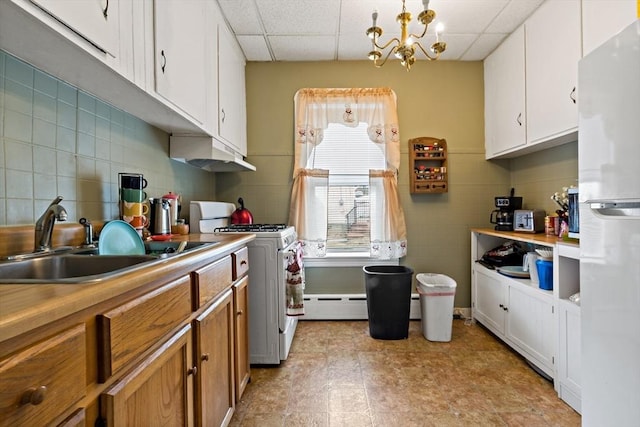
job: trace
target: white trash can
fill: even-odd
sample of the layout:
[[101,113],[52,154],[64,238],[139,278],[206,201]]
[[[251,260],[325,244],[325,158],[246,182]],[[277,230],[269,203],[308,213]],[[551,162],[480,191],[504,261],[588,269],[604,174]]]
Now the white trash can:
[[420,295],[420,300],[423,336],[429,341],[450,342],[451,338],[453,315],[453,308],[454,300],[457,284],[453,279],[445,275],[428,273],[420,273],[416,275],[417,281],[417,291]]

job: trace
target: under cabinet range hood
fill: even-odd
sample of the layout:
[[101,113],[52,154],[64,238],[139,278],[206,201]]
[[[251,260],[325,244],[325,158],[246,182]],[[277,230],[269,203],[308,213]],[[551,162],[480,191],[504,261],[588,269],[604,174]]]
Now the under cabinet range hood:
[[182,136],[170,136],[170,157],[175,160],[182,161],[211,172],[255,171],[256,167],[244,160],[243,156],[212,137],[204,136]]

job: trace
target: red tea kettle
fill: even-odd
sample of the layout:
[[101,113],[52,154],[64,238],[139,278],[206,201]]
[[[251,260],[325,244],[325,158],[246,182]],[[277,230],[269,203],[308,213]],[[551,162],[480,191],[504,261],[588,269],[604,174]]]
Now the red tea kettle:
[[231,224],[253,224],[253,217],[250,211],[244,207],[244,202],[242,198],[238,198],[238,203],[240,204],[240,208],[237,208],[231,215]]

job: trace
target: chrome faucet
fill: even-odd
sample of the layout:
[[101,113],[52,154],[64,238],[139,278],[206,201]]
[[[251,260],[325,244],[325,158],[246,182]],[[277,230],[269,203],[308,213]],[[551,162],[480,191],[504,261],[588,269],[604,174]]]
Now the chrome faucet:
[[67,218],[67,213],[64,207],[58,204],[63,200],[62,196],[58,196],[48,207],[35,224],[35,233],[34,252],[45,252],[51,250],[51,244],[52,236],[55,220],[65,221]]

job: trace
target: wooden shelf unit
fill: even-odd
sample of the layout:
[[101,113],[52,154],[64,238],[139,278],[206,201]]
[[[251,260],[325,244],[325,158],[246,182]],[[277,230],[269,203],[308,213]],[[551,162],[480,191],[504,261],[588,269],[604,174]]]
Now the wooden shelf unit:
[[410,181],[411,185],[410,192],[413,194],[448,193],[447,147],[446,140],[430,137],[417,137],[409,140],[409,157]]

